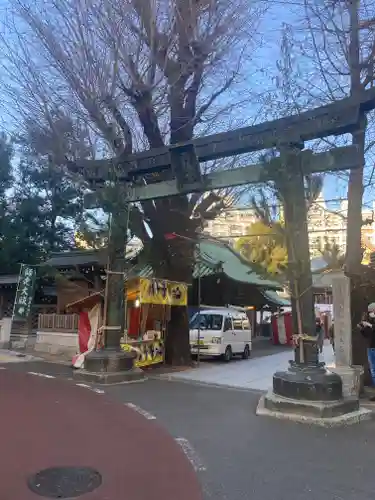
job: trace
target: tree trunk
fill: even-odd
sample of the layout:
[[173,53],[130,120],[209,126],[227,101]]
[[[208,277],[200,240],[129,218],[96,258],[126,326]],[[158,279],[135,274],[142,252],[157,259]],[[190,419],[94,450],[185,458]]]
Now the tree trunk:
[[363,291],[359,285],[361,278],[362,244],[361,240],[362,218],[363,182],[363,170],[365,147],[365,119],[363,119],[360,130],[353,134],[353,143],[358,147],[363,163],[359,168],[351,170],[349,178],[348,191],[347,239],[345,264],[347,273],[356,281],[356,286],[352,286],[351,297],[352,337],[352,354],[353,364],[363,365],[365,372],[365,384],[371,383],[368,367],[367,350],[368,345],[365,339],[360,334],[356,325],[361,321],[362,314],[367,311],[368,302],[366,302]]
[[[352,355],[353,363],[363,365],[365,369],[365,384],[369,379],[366,341],[361,336],[356,326],[361,319],[362,314],[367,311],[368,301],[367,303],[361,286],[361,272],[362,250],[361,240],[362,218],[363,186],[363,178],[365,158],[365,137],[367,122],[364,114],[361,118],[358,131],[352,134],[352,143],[358,147],[362,163],[358,168],[351,170],[349,178],[348,191],[347,233],[346,254],[346,271],[355,283],[352,287],[351,300],[352,334]],[[350,21],[349,63],[351,84],[351,96],[358,97],[364,91],[361,79],[361,69],[359,9],[360,5],[359,0],[353,0],[348,3],[348,10]]]
[[[182,233],[175,231],[177,235],[174,239],[161,241],[160,239],[153,244],[153,257],[155,276],[157,278],[186,283],[190,285],[192,281],[192,271],[194,264],[194,246],[192,242],[177,236]],[[187,307],[182,307],[172,306],[171,311],[170,320],[167,326],[167,332],[165,346],[165,359],[167,364],[177,366],[185,366],[191,364],[188,315]],[[169,217],[170,223],[173,218]]]
[[189,335],[189,331],[188,312],[187,307],[179,307],[173,306],[171,310],[170,320],[168,324],[166,340],[165,341],[165,360],[166,364],[174,366],[185,366],[191,364],[191,359]]

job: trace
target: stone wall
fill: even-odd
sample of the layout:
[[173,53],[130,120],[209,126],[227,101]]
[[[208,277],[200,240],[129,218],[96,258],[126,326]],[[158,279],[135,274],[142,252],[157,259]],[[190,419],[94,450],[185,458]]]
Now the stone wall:
[[0,348],[9,348],[10,344],[10,339],[12,324],[12,319],[8,317],[3,317],[0,321]]
[[68,333],[54,332],[38,331],[36,335],[36,340],[34,350],[40,352],[44,352],[52,354],[63,355],[70,355],[72,356],[77,353],[78,349],[78,333]]

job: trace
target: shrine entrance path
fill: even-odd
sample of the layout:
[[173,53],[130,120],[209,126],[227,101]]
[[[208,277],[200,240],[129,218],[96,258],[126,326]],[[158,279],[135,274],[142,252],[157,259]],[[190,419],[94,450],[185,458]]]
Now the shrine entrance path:
[[[266,355],[255,359],[251,358],[247,360],[235,359],[229,363],[221,362],[203,362],[199,368],[178,372],[171,374],[161,375],[160,377],[165,379],[223,387],[264,392],[268,390],[272,387],[274,373],[279,370],[282,371],[287,369],[290,361],[294,355],[292,348],[288,348],[274,354]],[[326,339],[324,347],[323,354],[320,359],[326,363],[328,367],[334,366],[334,356],[330,343]]]
[[201,491],[196,474],[179,445],[163,428],[123,404],[111,401],[101,392],[93,392],[87,387],[78,387],[66,381],[8,370],[0,370],[1,393],[0,410],[3,431],[0,461],[2,476],[0,487],[1,500],[11,500],[15,499],[34,500],[41,498],[29,490],[27,483],[29,478],[41,470],[52,467],[91,467],[102,475],[102,484],[95,490],[84,495],[85,500],[116,500],[120,498],[165,500],[169,499],[190,500],[201,500]]

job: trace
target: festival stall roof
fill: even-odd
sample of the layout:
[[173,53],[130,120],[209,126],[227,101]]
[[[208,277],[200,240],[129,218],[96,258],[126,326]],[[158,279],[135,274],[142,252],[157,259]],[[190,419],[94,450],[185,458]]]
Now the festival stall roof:
[[85,309],[92,309],[95,305],[99,303],[104,302],[104,291],[100,291],[83,298],[75,301],[66,305],[66,311],[69,313],[78,313]]

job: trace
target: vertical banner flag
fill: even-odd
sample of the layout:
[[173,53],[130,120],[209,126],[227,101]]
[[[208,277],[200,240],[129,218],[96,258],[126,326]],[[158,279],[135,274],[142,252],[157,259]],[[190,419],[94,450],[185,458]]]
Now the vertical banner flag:
[[17,320],[26,320],[30,313],[35,288],[36,278],[36,268],[24,265],[21,265],[21,267],[16,295],[14,305],[13,317]]

